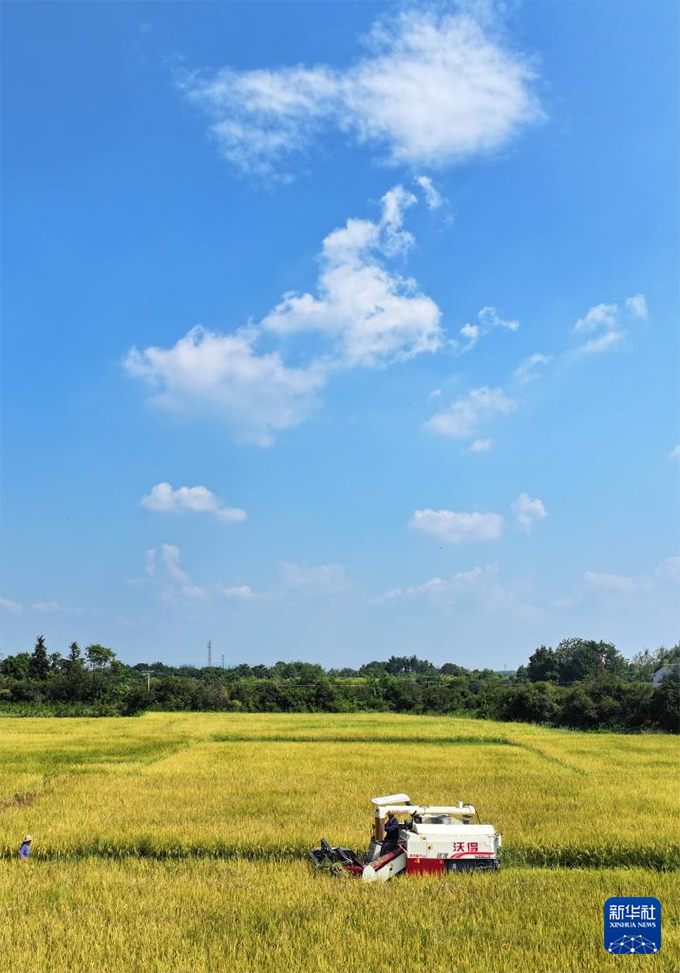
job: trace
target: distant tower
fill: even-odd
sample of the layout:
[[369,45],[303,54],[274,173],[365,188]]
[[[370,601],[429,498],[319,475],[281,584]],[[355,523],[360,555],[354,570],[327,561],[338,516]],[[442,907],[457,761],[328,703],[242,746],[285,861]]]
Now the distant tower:
[[208,667],[212,667],[212,647],[211,640],[208,640],[207,647],[207,663]]
[[221,659],[221,668],[224,669],[225,667],[225,658],[224,654],[222,654]]

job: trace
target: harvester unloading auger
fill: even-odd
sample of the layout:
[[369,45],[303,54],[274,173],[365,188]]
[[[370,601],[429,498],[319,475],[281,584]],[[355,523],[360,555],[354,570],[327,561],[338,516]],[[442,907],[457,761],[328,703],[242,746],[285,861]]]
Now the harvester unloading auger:
[[[400,873],[415,874],[478,870],[497,870],[500,866],[501,834],[491,825],[470,823],[476,814],[475,806],[460,802],[451,806],[430,806],[413,804],[407,794],[395,794],[371,799],[375,809],[373,832],[365,862],[349,849],[331,846],[324,838],[309,854],[315,867],[348,874],[366,881],[387,880]],[[384,853],[386,817],[399,820],[397,846]]]

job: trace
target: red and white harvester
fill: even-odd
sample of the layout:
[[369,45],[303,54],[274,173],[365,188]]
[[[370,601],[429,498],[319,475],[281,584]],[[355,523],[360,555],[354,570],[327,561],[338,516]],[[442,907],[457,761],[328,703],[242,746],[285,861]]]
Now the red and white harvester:
[[[375,809],[373,832],[365,862],[349,849],[332,846],[322,838],[320,846],[309,853],[315,867],[336,872],[343,872],[366,881],[388,880],[400,873],[413,874],[438,873],[478,870],[497,870],[500,866],[501,835],[492,825],[471,823],[474,816],[479,817],[474,806],[460,802],[450,806],[433,806],[414,804],[406,793],[372,798]],[[383,853],[382,849],[385,842],[385,820],[390,810],[400,823],[397,847]]]

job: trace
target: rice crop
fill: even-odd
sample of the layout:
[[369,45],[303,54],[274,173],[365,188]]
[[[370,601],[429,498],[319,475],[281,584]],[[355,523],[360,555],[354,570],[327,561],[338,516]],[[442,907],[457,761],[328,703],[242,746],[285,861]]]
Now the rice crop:
[[[0,893],[5,916],[0,941],[0,968],[10,970],[326,970],[449,969],[472,970],[605,970],[621,962],[603,952],[602,905],[611,894],[657,895],[664,906],[664,946],[658,956],[626,957],[628,965],[677,969],[680,838],[678,834],[677,739],[663,735],[582,734],[517,724],[379,714],[198,714],[151,713],[139,719],[0,719],[2,745],[1,786]],[[403,790],[425,803],[471,802],[504,836],[501,874],[400,879],[379,887],[316,876],[305,864],[305,853],[323,837],[363,852],[371,830],[370,796]],[[16,861],[16,848],[26,830],[34,834],[34,853],[27,865]]]

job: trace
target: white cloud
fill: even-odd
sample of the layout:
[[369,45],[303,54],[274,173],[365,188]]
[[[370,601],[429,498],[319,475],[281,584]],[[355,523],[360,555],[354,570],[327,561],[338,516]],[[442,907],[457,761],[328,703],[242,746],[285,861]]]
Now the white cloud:
[[451,604],[459,611],[467,608],[473,611],[487,613],[503,612],[505,618],[508,614],[525,619],[535,619],[541,616],[541,611],[525,601],[529,586],[523,581],[505,583],[501,580],[498,565],[488,565],[482,568],[478,566],[468,571],[458,572],[448,578],[435,577],[421,584],[412,587],[392,589],[385,594],[386,600],[425,598],[435,604]]
[[[609,304],[602,303],[594,306],[589,309],[585,316],[577,321],[573,330],[577,333],[586,333],[600,331],[599,335],[589,340],[574,350],[572,354],[577,357],[584,355],[605,353],[618,345],[624,337],[625,331],[621,319],[621,309],[617,303]],[[644,319],[648,318],[648,309],[644,294],[638,294],[626,299],[625,304],[631,318]]]
[[660,578],[676,582],[680,582],[680,556],[674,556],[665,559],[659,563],[655,572]]
[[680,460],[680,443],[673,448],[669,454],[669,458],[673,459]]
[[48,600],[40,602],[36,602],[26,605],[11,599],[0,598],[0,609],[15,615],[19,615],[35,613],[46,614],[56,614],[77,615],[85,613],[85,610],[80,608],[70,608],[55,600]]
[[526,492],[522,492],[518,497],[511,505],[511,509],[515,515],[516,521],[522,531],[529,533],[535,521],[543,519],[547,516],[547,511],[542,501],[537,498],[531,498]]
[[[388,271],[380,260],[405,254],[414,244],[413,236],[403,228],[404,211],[417,199],[401,186],[395,186],[383,196],[379,221],[349,219],[345,226],[331,232],[323,242],[317,295],[287,292],[280,303],[260,322],[224,335],[195,326],[171,348],[131,349],[124,363],[129,374],[145,381],[152,389],[151,403],[172,412],[216,417],[227,423],[240,441],[270,446],[275,433],[305,421],[317,405],[319,394],[334,371],[352,367],[380,367],[438,349],[443,342],[439,308],[430,298],[418,291],[416,281]],[[330,346],[304,367],[288,367],[279,351],[258,352],[257,346],[266,332],[282,338],[305,331],[314,332]]]
[[488,451],[492,449],[494,445],[494,439],[475,439],[467,449],[465,452],[474,454]]
[[478,313],[478,318],[483,329],[487,331],[493,328],[501,328],[512,331],[518,330],[519,326],[519,322],[515,320],[503,319],[500,315],[495,307],[488,306],[481,309]]
[[579,356],[604,353],[619,344],[623,337],[622,333],[618,331],[612,330],[589,340],[574,350],[573,355]]
[[540,353],[536,353],[523,360],[513,373],[516,380],[522,384],[526,384],[538,377],[538,369],[552,361],[552,356],[545,355]]
[[63,607],[59,602],[52,600],[35,603],[31,605],[31,610],[38,612],[51,614],[54,613],[61,613],[65,611]]
[[223,419],[233,429],[240,440],[264,446],[272,445],[274,432],[296,425],[308,417],[316,404],[318,393],[326,381],[325,369],[316,362],[306,368],[288,368],[277,352],[258,354],[254,349],[259,336],[256,329],[245,327],[225,336],[198,326],[193,328],[170,349],[151,347],[143,351],[133,348],[126,358],[125,367],[132,376],[144,379],[154,390],[151,401],[160,407],[176,413],[205,414]]
[[499,328],[515,332],[519,327],[519,321],[502,318],[496,308],[491,306],[486,306],[477,313],[478,324],[467,323],[459,329],[459,334],[464,338],[466,343],[462,345],[455,339],[450,343],[461,354],[471,351],[482,337],[495,328]]
[[583,318],[579,319],[574,326],[574,332],[591,332],[601,328],[611,329],[617,326],[620,312],[618,304],[602,304],[591,307]]
[[648,308],[645,295],[641,294],[637,294],[626,299],[626,306],[633,317],[640,319],[648,319]]
[[0,598],[0,609],[1,609],[12,614],[21,614],[24,612],[24,608],[22,604],[12,599]]
[[388,163],[437,167],[496,150],[510,142],[526,125],[543,117],[532,87],[535,75],[527,59],[488,34],[478,22],[466,14],[410,9],[378,19],[366,40],[367,53],[344,70],[321,65],[311,68],[303,66],[240,71],[225,67],[212,76],[185,74],[178,83],[188,98],[206,111],[212,120],[211,130],[222,155],[241,173],[291,180],[292,157],[313,147],[327,129],[336,128],[354,141],[378,150]]
[[584,575],[584,579],[588,585],[595,588],[613,591],[629,591],[641,586],[634,578],[627,576],[586,571]]
[[287,589],[301,591],[308,594],[323,595],[329,595],[340,594],[346,591],[350,586],[344,567],[335,563],[319,565],[305,566],[286,562],[281,567],[282,586]]
[[602,303],[590,308],[584,317],[578,320],[574,326],[574,333],[589,333],[599,330],[603,332],[598,336],[590,339],[573,351],[575,357],[606,352],[620,343],[624,334],[619,330],[620,310],[618,304],[606,304]]
[[246,585],[242,585],[238,586],[230,586],[232,587],[217,586],[217,590],[219,594],[228,599],[233,600],[245,601],[250,600],[254,597],[254,593],[250,586]]
[[582,602],[582,596],[579,592],[574,594],[555,599],[550,603],[552,607],[559,608],[571,608]]
[[652,572],[642,572],[636,576],[590,571],[584,572],[585,592],[572,592],[571,598],[565,598],[552,603],[558,607],[569,607],[582,601],[584,597],[599,598],[609,601],[613,599],[619,606],[638,605],[644,617],[654,610],[650,598],[672,599],[673,613],[676,617],[677,590],[680,579],[680,557],[674,556],[659,561]]
[[145,560],[145,579],[132,579],[130,583],[140,585],[150,584],[159,589],[162,600],[170,604],[177,605],[180,596],[187,599],[202,599],[206,597],[206,590],[194,584],[187,572],[180,565],[180,552],[177,546],[164,542],[159,549],[152,548],[146,551]]
[[466,395],[457,397],[447,409],[432,416],[425,424],[426,428],[441,435],[456,438],[463,438],[474,435],[483,422],[511,414],[517,407],[517,402],[505,395],[501,389],[481,387],[473,390]]
[[472,325],[467,323],[460,329],[459,333],[469,341],[470,347],[477,341],[481,334],[481,328],[477,325]]
[[668,557],[658,563],[652,573],[642,574],[635,578],[625,574],[602,574],[596,571],[585,571],[584,578],[589,587],[601,590],[614,592],[651,591],[663,592],[665,582],[669,582],[674,585],[680,581],[680,557]]
[[448,544],[455,544],[467,541],[484,541],[497,540],[502,534],[503,518],[500,514],[489,512],[460,512],[445,510],[424,509],[415,511],[409,523],[409,527],[434,537],[438,540]]
[[427,207],[432,210],[440,208],[445,200],[435,187],[431,178],[427,176],[418,176],[415,180],[423,191]]
[[156,512],[163,512],[174,513],[185,511],[191,511],[201,513],[207,513],[223,523],[234,523],[241,522],[247,519],[246,511],[240,508],[224,506],[217,496],[204,486],[182,487],[173,490],[171,484],[163,482],[153,486],[151,493],[143,498],[140,505],[146,509]]
[[456,573],[450,578],[446,579],[435,577],[419,585],[403,589],[392,589],[387,594],[387,598],[422,596],[440,597],[469,591],[476,586],[486,576],[497,574],[497,567],[489,564],[486,568],[476,567],[469,571]]
[[439,309],[433,300],[419,292],[415,281],[387,271],[379,261],[379,255],[391,256],[406,252],[414,243],[412,235],[402,229],[404,210],[416,201],[414,196],[398,185],[382,197],[382,215],[379,222],[351,218],[343,228],[335,230],[324,239],[317,295],[289,293],[261,322],[263,328],[284,335],[306,331],[323,332],[334,341],[334,367],[373,367],[437,350],[442,344]]
[[178,548],[174,545],[164,543],[161,547],[161,559],[166,571],[168,579],[177,586],[182,595],[189,598],[201,598],[205,597],[205,590],[193,584],[188,574],[180,566],[180,553]]

